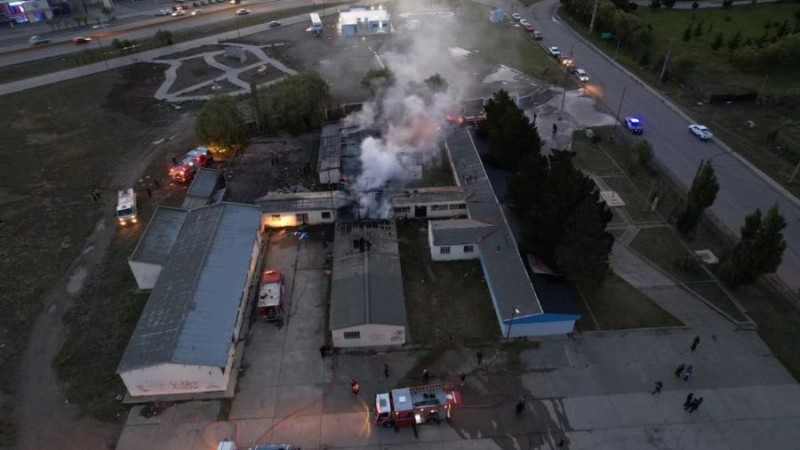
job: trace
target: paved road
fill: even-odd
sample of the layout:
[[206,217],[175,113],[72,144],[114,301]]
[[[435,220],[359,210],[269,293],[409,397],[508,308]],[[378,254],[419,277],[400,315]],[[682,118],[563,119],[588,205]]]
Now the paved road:
[[558,0],[545,0],[521,11],[523,17],[533,21],[544,33],[546,45],[560,46],[562,53],[568,54],[573,46],[576,62],[590,73],[592,85],[601,93],[601,100],[612,112],[616,112],[622,98],[621,117],[634,114],[642,117],[647,125],[644,137],[653,144],[655,159],[678,181],[685,187],[689,186],[702,160],[712,159],[721,188],[716,201],[711,209],[713,213],[728,229],[738,233],[746,215],[759,208],[764,212],[777,201],[788,224],[784,233],[788,246],[778,273],[781,280],[793,290],[800,289],[800,202],[773,181],[735,155],[727,153],[730,149],[719,141],[701,142],[688,133],[687,127],[691,120],[664,102],[660,96],[641,84],[631,75],[585,43],[578,35],[554,18]]
[[[219,22],[230,22],[242,18],[233,13],[240,8],[250,9],[253,14],[262,14],[267,12],[299,7],[311,4],[312,0],[270,0],[262,2],[248,2],[238,5],[223,3],[201,7],[204,13],[198,16],[190,16],[191,8],[184,17],[156,17],[152,11],[142,11],[141,15],[127,18],[120,24],[102,28],[77,30],[68,30],[49,33],[47,29],[41,29],[39,34],[50,39],[52,44],[34,47],[30,46],[27,40],[32,33],[20,33],[16,38],[0,41],[0,67],[31,61],[32,60],[67,55],[100,45],[109,46],[112,39],[143,39],[152,37],[156,30],[161,29],[174,32],[187,30]],[[89,36],[95,41],[82,45],[74,45],[71,41],[74,36]],[[164,9],[165,5],[154,5],[155,10]]]

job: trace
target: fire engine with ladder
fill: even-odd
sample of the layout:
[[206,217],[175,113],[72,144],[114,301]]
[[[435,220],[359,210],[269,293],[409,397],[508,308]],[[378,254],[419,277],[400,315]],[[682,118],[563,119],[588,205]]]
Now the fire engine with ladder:
[[441,420],[449,420],[453,406],[461,404],[461,392],[452,389],[449,384],[442,383],[395,389],[387,393],[380,393],[376,395],[374,415],[375,424],[388,428],[404,427],[432,423],[440,424]]

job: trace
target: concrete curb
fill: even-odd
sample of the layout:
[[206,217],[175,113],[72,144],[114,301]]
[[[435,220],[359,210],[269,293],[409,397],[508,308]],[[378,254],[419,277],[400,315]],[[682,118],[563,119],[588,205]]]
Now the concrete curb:
[[[689,123],[699,123],[681,109],[668,98],[651,86],[646,83],[633,73],[585,38],[579,33],[574,30],[567,22],[562,20],[559,14],[559,8],[557,8],[553,17],[557,22],[573,33],[575,37],[588,47],[592,49],[631,78],[635,80],[638,84],[660,99],[665,105],[680,115]],[[777,182],[736,152],[730,147],[718,138],[714,138],[714,141],[718,143],[726,152],[738,160],[742,165],[764,181],[774,189],[787,201],[793,204],[797,207],[800,207],[800,200]]]

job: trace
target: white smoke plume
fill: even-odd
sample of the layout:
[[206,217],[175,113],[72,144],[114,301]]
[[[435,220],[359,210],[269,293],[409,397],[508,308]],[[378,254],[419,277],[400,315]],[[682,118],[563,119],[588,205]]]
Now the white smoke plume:
[[[364,130],[379,130],[382,137],[365,139],[361,145],[361,157],[362,171],[356,182],[355,190],[362,208],[370,216],[387,217],[390,212],[387,198],[369,194],[372,191],[379,190],[391,183],[394,187],[401,183],[402,175],[408,168],[409,154],[421,153],[422,164],[430,164],[438,161],[440,140],[439,126],[443,124],[448,111],[452,111],[459,104],[464,92],[469,85],[468,76],[459,70],[450,56],[449,47],[458,45],[450,42],[451,37],[446,22],[448,18],[430,18],[418,29],[411,31],[404,29],[397,10],[393,12],[392,21],[397,32],[393,38],[393,49],[382,52],[380,56],[382,62],[394,75],[395,83],[364,104],[362,110],[345,118],[346,125],[355,125]],[[425,87],[424,80],[437,73],[449,84],[445,93],[433,93]],[[423,4],[415,5],[411,2],[403,2],[403,7],[413,11],[422,11]]]

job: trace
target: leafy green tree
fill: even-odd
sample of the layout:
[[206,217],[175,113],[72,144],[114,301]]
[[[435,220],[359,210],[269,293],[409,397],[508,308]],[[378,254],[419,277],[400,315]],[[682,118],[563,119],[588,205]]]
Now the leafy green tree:
[[653,149],[651,144],[646,140],[642,139],[635,144],[632,149],[629,168],[634,171],[640,167],[645,167],[652,160],[653,154]]
[[722,34],[721,32],[716,35],[714,39],[710,45],[711,49],[716,52],[717,51],[724,45],[724,39],[723,32]]
[[690,41],[692,36],[692,31],[691,24],[687,26],[687,27],[684,31],[682,37],[683,41],[686,42]]
[[730,256],[724,260],[720,269],[720,277],[731,286],[749,284],[755,281],[762,275],[775,272],[780,264],[786,247],[782,231],[786,227],[786,223],[778,208],[776,203],[770,209],[764,217],[759,209],[745,218],[745,223],[741,229],[741,235],[740,239]]
[[448,82],[438,73],[435,73],[423,81],[426,85],[432,92],[441,93],[446,92],[449,86]]
[[327,113],[333,102],[333,98],[327,81],[317,73],[303,73],[291,76],[272,86],[265,94],[261,103],[264,124],[273,131],[284,130],[293,134],[297,134],[320,127],[326,119]]
[[695,228],[701,217],[703,212],[714,203],[717,194],[719,190],[719,185],[716,178],[713,166],[710,161],[704,163],[694,180],[688,195],[685,207],[677,222],[677,228],[684,235],[688,234]]
[[512,100],[506,90],[500,90],[488,101],[485,107],[487,118],[481,125],[481,134],[488,138],[490,154],[494,163],[503,168],[514,168],[524,156],[531,152],[540,153],[542,142],[535,127],[524,113]]
[[158,29],[154,35],[154,40],[161,45],[165,46],[173,44],[173,36],[171,31],[167,30],[162,30]]
[[216,159],[225,159],[241,148],[246,141],[245,124],[241,111],[233,98],[227,95],[219,94],[211,98],[203,107],[197,115],[194,128],[196,139],[201,143],[209,146]]
[[699,4],[696,0],[695,2],[693,2],[691,6],[693,10],[697,10],[699,8]]
[[655,9],[659,9],[662,5],[661,0],[651,0],[649,6],[650,8]]
[[690,82],[698,66],[698,63],[695,59],[688,55],[681,55],[674,58],[667,70],[667,79],[680,83],[686,84]]
[[693,33],[694,37],[697,38],[703,35],[703,23],[701,20],[695,27]]
[[383,68],[381,69],[372,69],[368,71],[362,79],[361,84],[362,87],[369,90],[373,96],[391,86],[395,84],[396,79],[392,71],[388,68]]
[[672,9],[674,7],[676,0],[662,0],[662,3],[664,7],[668,9]]

